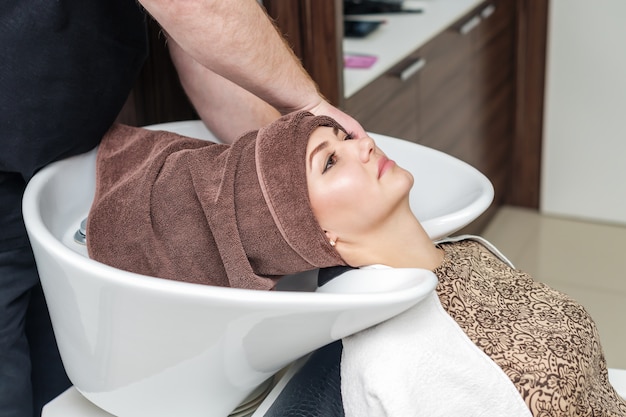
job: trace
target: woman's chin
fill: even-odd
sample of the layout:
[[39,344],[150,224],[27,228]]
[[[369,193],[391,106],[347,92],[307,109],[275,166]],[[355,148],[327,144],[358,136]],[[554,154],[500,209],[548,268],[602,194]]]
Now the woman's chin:
[[398,166],[398,170],[400,175],[398,175],[400,182],[403,178],[405,184],[404,187],[406,195],[408,196],[414,184],[414,178],[412,174],[407,170],[403,168],[399,167]]

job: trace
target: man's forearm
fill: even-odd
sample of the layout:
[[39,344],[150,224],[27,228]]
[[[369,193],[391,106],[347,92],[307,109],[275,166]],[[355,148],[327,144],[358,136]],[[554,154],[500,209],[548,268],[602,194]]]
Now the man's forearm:
[[281,116],[278,111],[256,96],[225,78],[214,73],[195,61],[178,46],[174,40],[170,38],[168,45],[171,57],[176,67],[182,85],[198,114],[210,130],[223,142],[231,143],[239,136],[247,131],[259,129]]
[[296,110],[307,110],[319,105],[322,99],[318,93],[317,88],[263,10],[255,0],[141,0],[143,5],[187,54],[210,70],[230,80],[260,97],[284,113]]

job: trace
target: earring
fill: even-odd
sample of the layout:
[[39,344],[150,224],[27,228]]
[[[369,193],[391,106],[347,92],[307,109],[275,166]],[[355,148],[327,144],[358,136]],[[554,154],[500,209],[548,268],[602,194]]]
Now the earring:
[[335,247],[336,243],[336,241],[334,240],[330,240],[329,243],[332,247]]

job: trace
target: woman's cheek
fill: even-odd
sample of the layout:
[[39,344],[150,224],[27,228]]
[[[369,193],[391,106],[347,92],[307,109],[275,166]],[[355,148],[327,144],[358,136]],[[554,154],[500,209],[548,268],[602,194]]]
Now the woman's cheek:
[[358,206],[359,202],[355,198],[354,188],[347,181],[342,181],[341,184],[335,183],[327,186],[322,189],[316,189],[315,192],[310,192],[310,201],[313,212],[321,227],[328,230],[335,230],[338,224],[343,224],[346,220],[346,216],[350,216]]
[[330,204],[332,201],[330,194],[322,191],[314,185],[309,184],[309,198],[312,210],[321,227],[323,228],[327,228],[328,223],[331,219],[329,216],[332,212],[330,208]]

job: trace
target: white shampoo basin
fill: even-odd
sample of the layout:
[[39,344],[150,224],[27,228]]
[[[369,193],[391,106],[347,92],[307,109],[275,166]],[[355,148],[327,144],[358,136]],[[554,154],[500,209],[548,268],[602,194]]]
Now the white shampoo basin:
[[[74,241],[73,236],[88,212],[94,194],[95,174],[95,150],[50,165],[38,172],[28,185],[23,202],[24,216],[64,365],[75,388],[98,407],[116,416],[187,417],[225,416],[270,376],[292,361],[326,344],[394,316],[415,304],[434,289],[437,280],[429,271],[409,270],[391,275],[373,288],[344,289],[341,293],[316,293],[310,291],[311,280],[291,276],[289,286],[299,291],[258,291],[198,285],[143,276],[119,270],[89,259],[83,246]],[[381,147],[399,164],[410,169],[416,178],[412,204],[432,238],[443,237],[468,224],[488,207],[494,194],[491,185],[482,174],[456,159],[433,150],[391,138],[373,135]],[[156,126],[199,138],[211,138],[201,122],[181,122]],[[421,178],[427,178],[432,188],[425,187]]]

